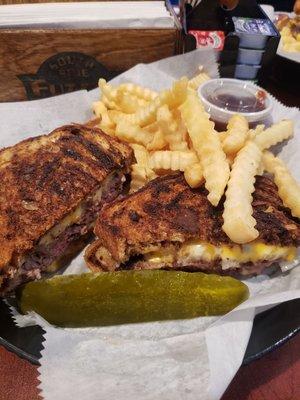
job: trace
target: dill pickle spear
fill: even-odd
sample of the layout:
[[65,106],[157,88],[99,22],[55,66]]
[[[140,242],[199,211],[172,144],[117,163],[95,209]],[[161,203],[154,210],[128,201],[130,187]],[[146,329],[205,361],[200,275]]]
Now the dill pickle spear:
[[122,271],[118,272],[90,273],[79,275],[58,276],[48,279],[28,283],[17,290],[17,298],[21,312],[35,311],[52,324],[64,327],[74,327],[101,326],[151,321],[192,318],[200,316],[221,315],[227,313],[247,298],[249,293],[246,285],[234,278],[200,273],[191,273],[172,271],[154,270],[156,271]]

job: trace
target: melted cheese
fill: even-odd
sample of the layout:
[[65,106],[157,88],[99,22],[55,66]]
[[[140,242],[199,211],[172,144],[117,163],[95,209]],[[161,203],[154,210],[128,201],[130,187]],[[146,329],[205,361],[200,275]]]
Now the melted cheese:
[[79,221],[83,213],[83,209],[81,205],[79,205],[75,210],[75,211],[67,215],[60,223],[55,226],[46,234],[42,237],[39,243],[42,245],[46,245],[50,244],[53,240],[66,230],[66,228],[74,224]]
[[173,262],[175,258],[175,250],[172,248],[166,248],[158,251],[154,251],[149,253],[144,256],[145,260],[152,263],[162,263],[169,264]]
[[[74,211],[67,215],[60,223],[55,226],[46,234],[41,238],[39,244],[43,245],[47,245],[54,241],[55,239],[70,226],[79,222],[83,215],[85,211],[85,205],[84,203],[77,206],[77,207]],[[93,197],[93,202],[98,202],[101,200],[103,188],[102,190],[102,186],[99,190],[97,190]]]
[[[176,260],[182,263],[188,263],[203,260],[210,262],[220,258],[225,269],[233,266],[233,264],[236,268],[238,263],[255,262],[266,260],[280,260],[292,261],[296,256],[296,247],[288,246],[280,246],[268,245],[258,242],[251,244],[240,246],[239,245],[227,246],[223,245],[218,247],[210,244],[195,240],[183,243],[176,253]],[[162,249],[158,251],[149,253],[144,257],[146,261],[157,263],[172,263],[175,259],[175,251],[169,248]]]

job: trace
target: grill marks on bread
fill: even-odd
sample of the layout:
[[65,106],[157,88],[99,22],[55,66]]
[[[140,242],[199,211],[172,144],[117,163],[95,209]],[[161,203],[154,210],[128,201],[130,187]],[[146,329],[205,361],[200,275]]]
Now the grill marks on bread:
[[[101,240],[101,244],[108,249],[114,259],[123,262],[132,254],[138,254],[144,252],[145,248],[164,242],[182,242],[194,238],[218,246],[222,244],[233,244],[222,230],[223,220],[222,216],[224,197],[218,207],[213,207],[207,199],[207,192],[205,188],[191,189],[186,183],[182,173],[175,173],[152,180],[148,185],[124,199],[107,205],[101,213],[96,224],[95,233]],[[257,222],[257,228],[260,234],[258,240],[267,244],[286,246],[297,246],[300,242],[300,227],[299,220],[292,217],[290,211],[284,207],[282,202],[278,195],[277,187],[272,180],[265,176],[257,176],[253,198],[254,216]]]
[[9,262],[14,253],[21,253],[25,250],[31,249],[39,238],[69,213],[73,211],[84,198],[97,189],[108,175],[116,169],[127,169],[133,158],[132,151],[128,146],[106,135],[97,128],[89,128],[79,125],[69,125],[57,129],[48,135],[28,139],[12,147],[0,151],[0,206],[0,238],[1,242],[0,259],[0,268]]

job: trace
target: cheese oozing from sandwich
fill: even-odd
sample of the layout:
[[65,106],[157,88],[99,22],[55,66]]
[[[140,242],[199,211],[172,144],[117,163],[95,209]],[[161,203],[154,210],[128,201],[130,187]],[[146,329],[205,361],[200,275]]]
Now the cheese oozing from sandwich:
[[235,268],[240,264],[250,262],[254,263],[262,261],[282,260],[291,261],[295,259],[296,255],[296,247],[292,246],[284,246],[268,245],[261,242],[257,242],[245,245],[235,245],[231,246],[225,245],[217,246],[197,240],[194,240],[183,243],[178,250],[173,246],[162,248],[158,251],[148,253],[143,256],[145,260],[152,263],[163,263],[170,264],[176,261],[186,265],[201,260],[211,262],[218,259],[221,259],[222,265],[222,269]]

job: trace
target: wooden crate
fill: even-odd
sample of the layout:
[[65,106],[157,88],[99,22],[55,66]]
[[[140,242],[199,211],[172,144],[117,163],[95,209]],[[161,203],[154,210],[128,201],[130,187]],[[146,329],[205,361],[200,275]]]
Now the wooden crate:
[[167,29],[30,29],[0,29],[0,102],[37,99],[81,89],[90,89],[95,88],[100,77],[108,79],[130,68],[139,63],[149,63],[178,53],[180,32],[177,28],[169,28]]

